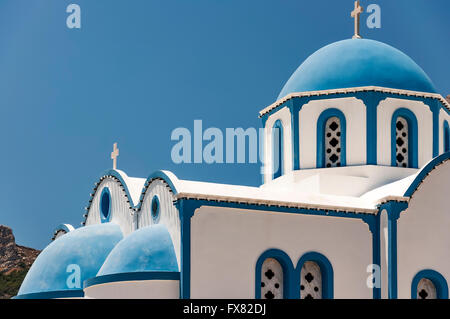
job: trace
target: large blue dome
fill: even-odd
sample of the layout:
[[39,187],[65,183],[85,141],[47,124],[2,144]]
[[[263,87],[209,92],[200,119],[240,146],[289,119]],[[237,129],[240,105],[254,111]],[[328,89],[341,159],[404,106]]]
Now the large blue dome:
[[435,93],[436,91],[432,82],[423,70],[409,57],[401,51],[381,42],[367,39],[350,39],[333,43],[320,49],[307,58],[292,75],[283,88],[278,97],[279,99],[291,93],[368,86],[375,86],[424,92]]
[[[69,296],[77,296],[77,293],[82,293],[82,285],[84,280],[95,276],[110,252],[114,247],[123,237],[120,227],[116,224],[110,223],[104,223],[104,224],[81,227],[62,236],[51,243],[40,253],[27,274],[20,288],[17,298],[48,298]],[[79,279],[80,287],[69,287],[67,283],[70,275],[76,271],[73,270],[79,265],[80,281]]]

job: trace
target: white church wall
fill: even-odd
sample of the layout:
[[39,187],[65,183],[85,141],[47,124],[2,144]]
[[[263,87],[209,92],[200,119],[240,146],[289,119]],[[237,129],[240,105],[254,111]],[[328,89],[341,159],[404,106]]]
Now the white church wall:
[[[151,183],[146,191],[138,217],[138,228],[149,226],[155,224],[162,224],[166,226],[172,239],[179,267],[180,269],[180,221],[178,209],[173,205],[174,197],[167,184],[163,181],[159,179],[155,179]],[[153,218],[151,211],[151,206],[152,200],[155,195],[158,196],[160,204],[160,213],[158,218]]]
[[450,162],[448,161],[439,166],[428,175],[410,200],[408,209],[404,212],[402,212],[398,221],[397,231],[398,245],[397,251],[398,255],[398,298],[411,298],[411,284],[414,276],[420,271],[426,269],[430,269],[439,272],[450,284],[450,257],[449,253],[450,243],[450,216],[448,196],[448,192],[450,185]]
[[118,224],[125,236],[129,234],[133,231],[133,217],[132,215],[133,211],[130,207],[130,205],[127,201],[127,197],[125,196],[125,192],[122,188],[119,182],[112,178],[106,177],[98,187],[90,207],[86,221],[86,225],[99,224],[103,221],[101,221],[100,201],[102,192],[105,187],[108,187],[111,195],[110,210],[110,221]]
[[138,281],[124,281],[105,283],[84,288],[85,298],[104,299],[179,299],[179,280],[140,280]]
[[366,271],[367,266],[372,263],[372,236],[366,223],[359,219],[267,212],[226,208],[200,207],[193,216],[191,222],[191,298],[255,298],[255,267],[258,259],[267,249],[276,248],[288,254],[295,268],[299,259],[303,254],[313,251],[323,254],[331,263],[334,273],[334,298],[372,298],[372,289],[367,288],[366,281],[369,274]]
[[303,105],[299,113],[299,148],[300,168],[317,168],[317,125],[318,119],[322,112],[327,109],[334,108],[338,109],[345,115],[346,125],[346,165],[362,165],[366,164],[366,107],[362,100],[357,99],[353,97],[342,98],[315,100]]
[[293,170],[292,163],[292,141],[291,114],[289,108],[285,107],[268,117],[265,125],[264,136],[264,158],[265,178],[265,182],[272,180],[273,173],[272,170],[272,164],[273,160],[272,147],[273,144],[272,139],[272,128],[276,121],[280,120],[283,126],[283,149],[284,153],[283,158],[283,175]]
[[444,109],[440,109],[439,116],[439,154],[442,154],[444,151],[444,121],[447,121],[450,126],[450,116]]
[[381,299],[388,299],[388,218],[386,210],[382,210],[380,214],[380,259],[381,281]]
[[418,164],[420,168],[428,162],[428,161],[432,159],[433,143],[433,118],[432,113],[428,105],[420,101],[416,101],[394,98],[387,98],[379,103],[377,110],[377,165],[391,165],[391,127],[392,117],[395,111],[400,108],[404,108],[413,112],[416,117],[418,125]]

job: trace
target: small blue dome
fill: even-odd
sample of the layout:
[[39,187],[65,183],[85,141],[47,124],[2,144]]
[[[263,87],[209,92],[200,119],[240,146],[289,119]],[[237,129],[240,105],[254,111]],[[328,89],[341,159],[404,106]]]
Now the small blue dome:
[[[110,223],[103,223],[105,224],[87,226],[76,229],[62,236],[51,243],[40,253],[27,274],[19,290],[18,297],[22,295],[39,293],[69,291],[82,289],[83,281],[96,275],[108,255],[114,247],[123,237],[123,235],[118,225]],[[73,266],[68,265],[78,265],[80,272],[80,287],[69,288],[67,284],[70,275],[74,273]]]
[[97,275],[100,276],[115,274],[135,272],[178,272],[178,265],[171,237],[167,229],[164,225],[159,224],[157,225],[144,227],[132,233],[119,242],[109,255]]
[[278,100],[291,93],[368,86],[375,86],[424,92],[435,93],[436,91],[432,82],[426,74],[412,59],[402,52],[384,43],[367,39],[349,39],[330,44],[320,49],[307,58],[292,75],[283,88],[278,97]]

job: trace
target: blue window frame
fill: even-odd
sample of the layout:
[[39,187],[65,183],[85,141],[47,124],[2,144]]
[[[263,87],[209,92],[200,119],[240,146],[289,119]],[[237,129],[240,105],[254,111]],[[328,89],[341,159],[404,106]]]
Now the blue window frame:
[[160,213],[160,202],[159,197],[158,195],[154,195],[151,202],[151,214],[153,222],[156,223],[159,221]]
[[262,254],[258,259],[255,268],[255,299],[262,299],[261,292],[262,284],[261,280],[262,272],[262,265],[268,258],[272,258],[276,260],[281,266],[283,270],[283,298],[287,299],[292,298],[293,294],[292,290],[294,286],[292,283],[292,277],[294,270],[290,257],[284,252],[278,249],[269,249]]
[[317,168],[322,168],[326,167],[327,146],[326,124],[330,118],[335,117],[339,118],[339,136],[335,138],[339,139],[339,165],[335,166],[346,166],[346,120],[345,116],[341,110],[335,108],[331,108],[326,110],[322,112],[318,119],[317,126],[317,147],[316,156]]
[[283,149],[283,126],[281,121],[277,120],[274,124],[272,128],[272,169],[273,179],[280,177],[283,173],[283,169],[284,163],[283,158],[284,154]]
[[308,252],[303,255],[299,260],[295,271],[295,275],[298,280],[298,285],[295,290],[297,293],[297,297],[300,298],[301,296],[300,283],[300,279],[302,267],[305,262],[309,261],[314,262],[320,267],[322,278],[322,299],[332,299],[334,296],[334,280],[333,269],[331,264],[327,258],[323,255],[319,253],[315,252]]
[[408,145],[407,149],[408,155],[408,163],[407,167],[414,168],[418,168],[418,126],[416,117],[413,112],[405,108],[400,108],[395,111],[392,117],[391,126],[391,166],[397,166],[397,124],[399,116],[407,121],[407,135]]
[[411,299],[418,299],[417,290],[419,283],[421,279],[427,279],[431,281],[434,285],[436,289],[437,299],[448,299],[448,286],[446,281],[444,277],[439,273],[433,270],[429,269],[424,269],[426,270],[419,271],[414,277],[412,281],[411,290]]
[[108,187],[104,187],[101,194],[99,206],[101,222],[103,223],[109,221],[111,216],[111,195],[110,191]]

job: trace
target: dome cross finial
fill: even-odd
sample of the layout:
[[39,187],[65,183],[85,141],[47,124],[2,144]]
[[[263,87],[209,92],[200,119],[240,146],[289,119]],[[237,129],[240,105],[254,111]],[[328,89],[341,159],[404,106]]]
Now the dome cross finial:
[[359,35],[360,27],[359,29],[360,19],[360,15],[363,11],[363,7],[361,6],[360,5],[359,0],[358,0],[356,1],[355,2],[355,7],[353,11],[351,13],[351,17],[355,19],[354,22],[354,31],[355,33],[352,38],[357,39],[358,39],[362,38],[360,34]]
[[117,168],[117,158],[119,155],[119,149],[117,147],[117,143],[114,143],[113,146],[113,152],[111,154],[111,158],[113,161],[113,169],[116,170]]

